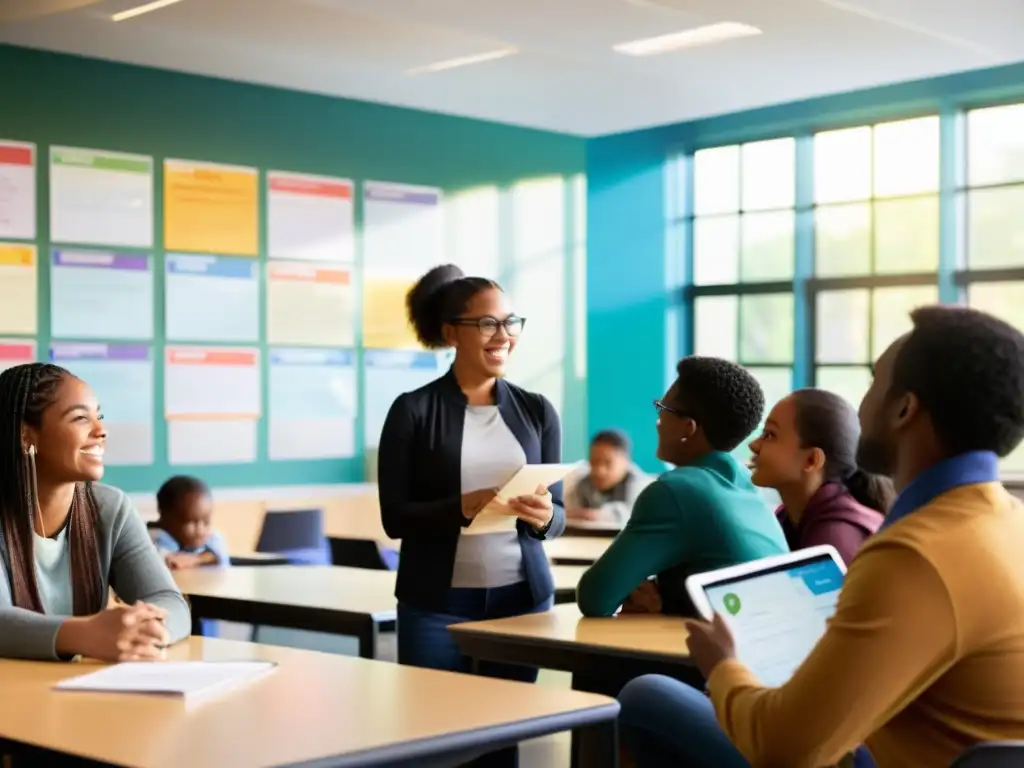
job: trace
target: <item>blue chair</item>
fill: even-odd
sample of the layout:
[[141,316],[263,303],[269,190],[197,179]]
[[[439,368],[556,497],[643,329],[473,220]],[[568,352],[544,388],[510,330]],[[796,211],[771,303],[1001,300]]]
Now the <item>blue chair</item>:
[[301,510],[273,511],[266,512],[256,548],[257,552],[281,555],[294,565],[331,565],[331,552],[324,530],[324,511],[320,509],[303,509]]
[[1019,768],[1024,765],[1024,741],[999,741],[978,744],[968,749],[963,753],[952,763],[950,768]]

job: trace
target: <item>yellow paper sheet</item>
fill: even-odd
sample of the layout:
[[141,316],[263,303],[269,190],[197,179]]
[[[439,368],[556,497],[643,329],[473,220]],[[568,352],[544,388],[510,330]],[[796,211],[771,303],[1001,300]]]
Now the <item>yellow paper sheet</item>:
[[413,349],[421,347],[408,323],[405,304],[406,295],[414,283],[414,279],[399,277],[378,277],[366,276],[364,283],[363,319],[363,346],[372,349]]
[[35,246],[15,243],[0,243],[0,333],[10,334],[33,335],[37,333],[37,256]]
[[166,160],[164,166],[164,196],[165,248],[170,251],[182,251],[245,256],[258,256],[259,205],[258,174],[257,169],[180,160]]
[[268,265],[267,306],[267,331],[269,343],[283,345],[309,345],[349,347],[354,345],[354,307],[350,269],[292,262],[272,262]]

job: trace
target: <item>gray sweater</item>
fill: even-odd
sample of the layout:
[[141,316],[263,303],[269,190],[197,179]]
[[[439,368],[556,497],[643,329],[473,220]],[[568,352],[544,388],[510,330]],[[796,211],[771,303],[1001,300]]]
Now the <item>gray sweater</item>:
[[[99,507],[99,521],[97,534],[100,569],[104,594],[110,586],[125,603],[144,601],[163,608],[168,612],[166,627],[174,643],[190,634],[191,624],[189,609],[149,536],[144,524],[126,495],[117,488],[93,483],[92,490]],[[13,606],[6,544],[0,532],[0,657],[57,660],[55,645],[58,629],[68,616],[41,614]],[[52,595],[62,590],[71,593],[70,580],[59,584],[40,584],[40,588]],[[43,581],[46,575],[37,568],[37,580]]]

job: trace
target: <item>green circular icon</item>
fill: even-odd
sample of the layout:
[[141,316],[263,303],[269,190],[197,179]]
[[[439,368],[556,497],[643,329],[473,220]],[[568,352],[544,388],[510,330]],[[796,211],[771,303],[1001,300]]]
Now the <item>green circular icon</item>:
[[741,608],[741,602],[739,596],[733,593],[727,593],[723,599],[723,603],[726,610],[732,615],[738,614]]

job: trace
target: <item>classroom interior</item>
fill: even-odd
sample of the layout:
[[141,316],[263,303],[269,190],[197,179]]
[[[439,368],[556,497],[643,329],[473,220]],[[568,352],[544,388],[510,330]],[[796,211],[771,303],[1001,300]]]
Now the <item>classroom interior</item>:
[[[0,7],[0,366],[52,359],[91,383],[104,406],[110,437],[105,482],[125,490],[147,522],[156,518],[155,490],[171,475],[199,476],[214,489],[216,524],[241,566],[219,574],[182,574],[179,584],[203,618],[217,620],[223,642],[256,640],[300,668],[273,695],[296,695],[318,671],[302,651],[394,660],[394,576],[383,553],[401,548],[381,526],[375,483],[376,441],[393,398],[444,373],[451,358],[419,348],[405,322],[404,295],[417,276],[439,262],[499,281],[528,325],[507,369],[510,380],[548,397],[561,418],[564,462],[584,462],[591,433],[610,427],[629,433],[638,465],[659,473],[652,403],[674,378],[677,359],[692,353],[725,357],[750,369],[772,404],[794,388],[818,385],[859,403],[879,352],[909,328],[909,310],[935,301],[981,307],[1024,329],[1024,66],[1018,49],[1024,10],[991,0],[967,9],[947,3],[588,0],[569,4],[322,0],[15,0]],[[573,605],[575,582],[615,533],[583,528],[545,545],[556,570],[556,608],[520,631],[534,640],[545,698],[509,704],[522,721],[587,710],[598,723],[605,701],[564,699],[609,660],[646,671],[685,668],[676,619],[645,617],[611,632],[587,623]],[[267,514],[318,509],[334,567],[283,565],[263,536]],[[524,766],[581,764],[564,726],[521,735]],[[756,27],[715,40],[617,50],[614,46],[722,22]],[[406,690],[386,673],[339,667],[335,673],[366,692]],[[257,746],[220,753],[257,766],[286,732],[272,723]],[[321,711],[301,728],[336,728],[323,709],[352,709],[342,695],[315,687]],[[124,744],[112,753],[92,744],[90,754],[111,763],[161,766]],[[485,716],[492,690],[467,687],[465,708],[478,708],[481,733],[504,725]],[[324,740],[325,754],[375,748],[395,734],[370,730],[357,747]],[[1008,487],[1024,481],[1024,447],[1003,462]],[[484,629],[466,642],[484,654],[509,652]],[[211,720],[229,731],[241,721],[221,712]],[[314,741],[302,759],[320,758]]]

